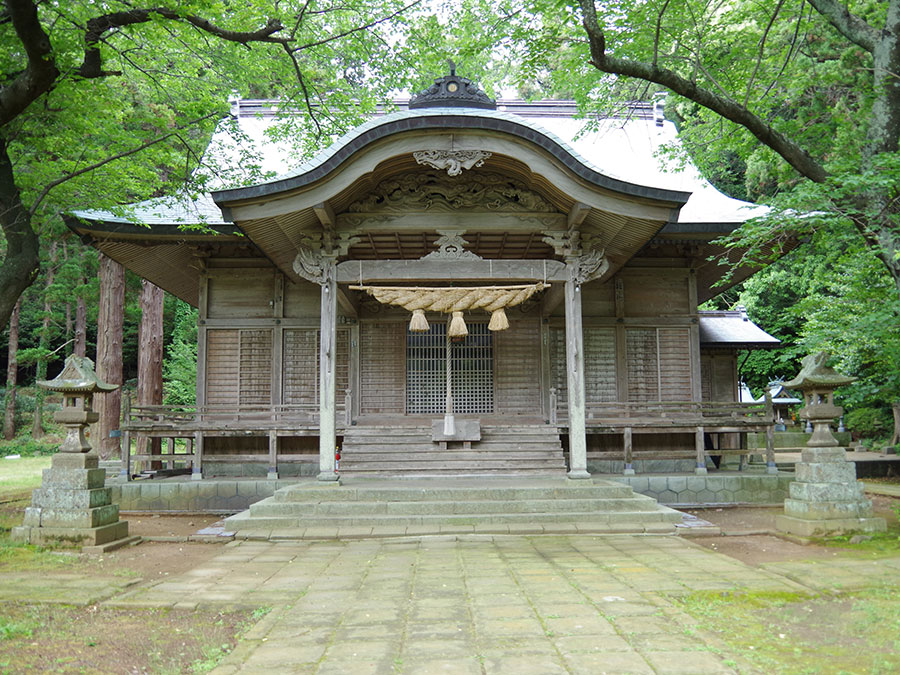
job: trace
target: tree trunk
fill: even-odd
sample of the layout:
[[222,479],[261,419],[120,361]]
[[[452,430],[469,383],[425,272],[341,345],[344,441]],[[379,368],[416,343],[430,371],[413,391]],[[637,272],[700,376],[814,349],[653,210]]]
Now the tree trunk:
[[6,383],[5,412],[3,433],[5,440],[12,440],[15,436],[15,412],[17,377],[17,358],[19,331],[19,317],[21,305],[21,299],[16,304],[10,318],[9,327],[8,354],[8,363]]
[[[162,377],[163,343],[163,308],[164,294],[163,290],[144,279],[140,296],[141,320],[139,331],[138,375],[136,400],[138,405],[161,405],[163,400]],[[161,454],[161,439],[157,438],[137,437],[138,453],[143,454],[149,442],[149,454],[157,455]],[[156,470],[163,468],[161,462],[153,462],[150,468]]]
[[[47,379],[48,356],[46,354],[50,344],[50,331],[52,307],[50,296],[50,292],[55,280],[55,266],[57,258],[58,243],[52,241],[50,251],[50,263],[46,275],[46,281],[44,293],[43,315],[39,339],[39,348],[40,352],[36,364],[36,381]],[[32,439],[41,439],[45,433],[43,425],[43,410],[46,391],[36,386],[35,393],[35,406],[33,418]]]
[[79,296],[77,299],[75,318],[73,355],[82,357],[86,356],[86,302],[84,297]]
[[22,204],[19,190],[15,182],[12,163],[8,154],[6,139],[0,134],[0,226],[6,239],[6,251],[0,269],[0,328],[6,325],[17,302],[23,291],[33,283],[39,270],[39,240],[31,225],[31,216]]
[[[99,271],[100,287],[98,321],[96,370],[100,379],[109,383],[121,385],[123,381],[122,352],[123,319],[125,284],[124,268],[117,262],[101,254]],[[92,444],[102,459],[107,459],[120,455],[120,438],[110,436],[111,431],[118,431],[121,412],[121,388],[115,391],[97,396],[100,418],[97,428],[97,436]]]

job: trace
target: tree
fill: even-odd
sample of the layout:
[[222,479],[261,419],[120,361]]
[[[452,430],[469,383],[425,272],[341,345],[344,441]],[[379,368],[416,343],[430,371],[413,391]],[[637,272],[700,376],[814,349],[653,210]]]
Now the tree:
[[[900,89],[896,81],[900,68],[900,0],[883,3],[842,3],[835,0],[712,3],[655,1],[608,3],[600,14],[593,0],[579,0],[591,67],[617,78],[634,78],[664,87],[703,110],[692,115],[694,127],[714,127],[730,137],[727,145],[749,155],[760,147],[784,160],[782,184],[793,185],[789,204],[794,209],[768,221],[757,237],[773,239],[773,226],[795,234],[820,226],[848,221],[885,268],[900,296],[900,158],[897,153],[900,136]],[[829,65],[825,81],[810,79],[822,69],[818,64]],[[806,219],[796,217],[798,208],[814,214]]]
[[[19,295],[35,281],[40,261],[41,234],[61,211],[86,207],[105,208],[171,192],[189,182],[199,190],[219,167],[198,171],[204,164],[203,150],[214,127],[228,111],[226,98],[233,92],[246,96],[255,87],[273,87],[289,106],[303,105],[318,114],[304,117],[309,126],[325,134],[339,122],[330,111],[354,99],[373,106],[374,92],[387,90],[383,74],[401,71],[403,25],[399,16],[420,0],[356,0],[348,5],[298,0],[257,0],[246,3],[213,3],[202,0],[154,3],[149,8],[118,0],[75,0],[63,3],[34,0],[6,0],[0,15],[0,225],[6,245],[0,271],[0,326],[5,326]],[[369,76],[360,64],[378,62],[383,70]],[[329,107],[313,107],[327,97]]]

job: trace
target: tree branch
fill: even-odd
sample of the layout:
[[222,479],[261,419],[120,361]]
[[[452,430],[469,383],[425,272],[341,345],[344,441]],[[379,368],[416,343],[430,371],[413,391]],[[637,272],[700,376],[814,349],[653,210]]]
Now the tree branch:
[[204,18],[193,15],[183,15],[164,7],[134,9],[97,16],[90,19],[85,26],[85,55],[81,66],[78,71],[79,76],[85,78],[97,78],[119,73],[102,70],[102,59],[99,44],[105,33],[117,28],[151,22],[155,18],[162,18],[174,21],[184,21],[205,32],[224,40],[246,45],[251,42],[284,43],[290,42],[290,38],[273,37],[275,33],[284,29],[279,19],[269,19],[265,27],[254,31],[232,31],[221,28]]
[[90,172],[119,159],[132,155],[161,142],[173,136],[178,136],[178,132],[184,129],[216,116],[219,113],[211,113],[179,126],[170,131],[148,140],[132,148],[110,156],[81,169],[68,173],[53,181],[49,182],[37,196],[28,212],[29,216],[34,214],[42,201],[52,189],[67,181]]
[[397,10],[389,14],[374,20],[366,24],[357,26],[353,28],[327,37],[320,40],[314,41],[295,48],[293,51],[301,51],[333,41],[350,35],[358,32],[367,30],[398,16],[409,9],[419,4],[423,0],[414,0]]
[[807,0],[824,18],[848,40],[868,51],[873,52],[879,39],[879,32],[864,20],[850,12],[845,5],[837,0]]
[[773,128],[759,117],[729,97],[718,95],[673,71],[646,63],[607,55],[605,37],[597,18],[594,0],[578,0],[582,9],[584,27],[588,35],[592,65],[602,72],[649,81],[666,87],[675,93],[701,105],[748,130],[762,143],[776,152],[802,175],[816,182],[825,182],[827,175],[825,169],[807,151]]
[[5,125],[21,113],[36,99],[51,88],[60,74],[54,59],[50,40],[39,20],[36,4],[28,0],[6,0],[7,11],[17,36],[22,45],[27,58],[27,66],[7,85],[0,89],[0,127]]

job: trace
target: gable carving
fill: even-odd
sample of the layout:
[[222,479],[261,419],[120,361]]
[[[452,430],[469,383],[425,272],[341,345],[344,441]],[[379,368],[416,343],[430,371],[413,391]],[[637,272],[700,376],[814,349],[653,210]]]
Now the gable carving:
[[537,193],[527,188],[521,181],[492,172],[469,173],[463,176],[453,177],[433,171],[410,173],[380,182],[370,195],[351,204],[347,211],[359,213],[426,211],[453,211],[463,209],[492,212],[531,212],[558,213],[557,209]]

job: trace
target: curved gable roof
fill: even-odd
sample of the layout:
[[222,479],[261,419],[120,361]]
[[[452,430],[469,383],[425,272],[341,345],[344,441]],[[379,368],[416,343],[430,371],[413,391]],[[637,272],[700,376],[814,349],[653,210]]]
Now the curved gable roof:
[[357,127],[293,171],[282,175],[271,181],[251,186],[216,191],[212,193],[214,201],[221,207],[239,201],[271,197],[308,186],[328,176],[354,154],[377,142],[399,133],[411,131],[449,131],[454,129],[495,132],[507,134],[541,148],[582,179],[599,188],[626,196],[674,203],[679,206],[685,204],[690,196],[690,192],[644,186],[607,176],[558,137],[535,123],[519,116],[499,111],[471,108],[449,107],[428,108],[399,111],[373,119]]

